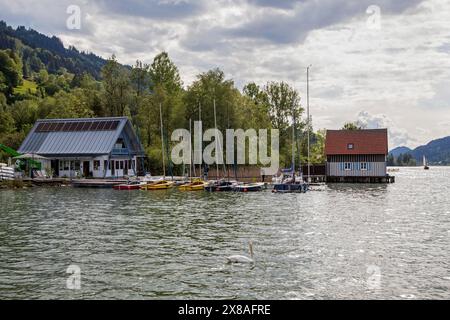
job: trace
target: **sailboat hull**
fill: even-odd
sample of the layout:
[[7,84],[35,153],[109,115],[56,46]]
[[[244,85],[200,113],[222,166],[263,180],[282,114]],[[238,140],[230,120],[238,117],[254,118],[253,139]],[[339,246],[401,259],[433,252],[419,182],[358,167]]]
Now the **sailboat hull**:
[[275,193],[303,193],[307,192],[309,187],[308,184],[304,183],[289,183],[291,184],[285,183],[280,183],[278,184],[274,184],[273,190],[271,190]]

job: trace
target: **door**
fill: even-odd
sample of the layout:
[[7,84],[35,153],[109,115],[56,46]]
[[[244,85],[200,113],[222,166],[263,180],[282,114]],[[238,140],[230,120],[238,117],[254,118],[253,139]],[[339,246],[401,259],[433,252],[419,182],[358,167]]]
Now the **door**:
[[59,160],[51,160],[51,168],[53,172],[54,177],[59,177]]
[[90,173],[90,161],[83,161],[83,173],[84,177],[89,177]]

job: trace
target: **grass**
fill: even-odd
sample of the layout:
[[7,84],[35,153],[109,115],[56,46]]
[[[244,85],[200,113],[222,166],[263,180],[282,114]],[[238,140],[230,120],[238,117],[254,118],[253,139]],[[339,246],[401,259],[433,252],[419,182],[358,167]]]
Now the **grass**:
[[22,85],[15,88],[14,89],[14,94],[19,94],[24,95],[28,93],[34,94],[37,90],[37,85],[35,82],[24,79],[23,78],[23,83]]

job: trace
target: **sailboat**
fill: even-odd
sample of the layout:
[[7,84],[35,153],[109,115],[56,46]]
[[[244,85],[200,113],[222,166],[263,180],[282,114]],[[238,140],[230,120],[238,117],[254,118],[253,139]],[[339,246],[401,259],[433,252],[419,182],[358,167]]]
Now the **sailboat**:
[[172,181],[167,181],[166,178],[165,165],[164,146],[164,142],[162,112],[162,107],[160,103],[160,111],[161,133],[162,152],[163,172],[163,179],[140,186],[141,191],[142,190],[163,190],[172,188],[174,186],[174,182]]
[[423,162],[424,170],[429,170],[429,167],[427,163],[425,155],[423,155]]
[[[190,148],[190,158],[191,158],[189,170],[190,182],[181,185],[177,188],[181,191],[200,191],[204,190],[205,186],[207,186],[207,183],[201,179],[197,178],[198,179],[193,179],[192,176],[192,166],[193,168],[192,161],[192,143],[191,141],[189,142]],[[192,132],[191,119],[190,120],[190,133]]]
[[[280,181],[274,183],[272,193],[303,193],[307,192],[309,188],[309,184],[303,181],[303,175],[300,168],[300,175],[296,177],[296,172],[295,159],[297,142],[296,127],[296,122],[295,113],[293,108],[292,140],[292,163],[291,168],[282,170],[281,173],[282,173]],[[309,123],[310,119],[309,114],[309,66],[307,72],[307,83],[308,87],[307,92],[307,111],[308,123],[307,121],[308,129],[308,180],[310,176],[309,154],[310,152],[309,139],[309,133],[310,127]],[[299,167],[301,168],[301,164]]]

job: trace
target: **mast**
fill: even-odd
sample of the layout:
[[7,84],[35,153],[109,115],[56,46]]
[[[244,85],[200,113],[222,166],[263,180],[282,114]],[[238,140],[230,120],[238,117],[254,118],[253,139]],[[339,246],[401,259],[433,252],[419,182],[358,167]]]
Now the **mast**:
[[309,70],[311,66],[310,64],[307,68],[307,127],[307,145],[308,153],[307,158],[308,178],[308,182],[310,182],[311,181],[310,176],[310,128],[311,126],[310,121],[310,117],[309,98]]
[[[218,138],[216,135],[215,139],[216,151],[215,150],[216,160],[216,177],[218,181],[219,179],[219,172],[218,155],[219,150],[218,142]],[[217,125],[216,108],[216,102],[215,97],[213,101],[214,111],[214,118],[215,128],[217,132]]]
[[292,107],[293,122],[292,125],[292,166],[293,178],[293,182],[295,182],[295,157],[296,141],[295,128],[296,124],[295,111],[294,104],[293,102]]
[[164,180],[166,178],[165,165],[164,145],[163,125],[162,112],[162,107],[161,102],[159,106],[160,108],[160,116],[161,130],[161,134],[162,152],[163,170],[163,176]]
[[[202,171],[202,167],[203,161],[201,161],[201,164],[199,166],[199,177],[201,178],[203,175]],[[200,124],[202,120],[201,113],[201,103],[199,100],[199,120]],[[203,134],[203,133],[200,133],[202,138]],[[203,145],[202,144],[201,149],[203,149]],[[202,141],[202,139],[199,140]],[[202,159],[204,158],[202,157],[201,157]]]
[[193,153],[192,148],[192,120],[190,117],[189,122],[189,127],[190,139],[189,143],[190,149],[190,157],[189,168],[189,172],[191,183],[192,181],[192,157]]

